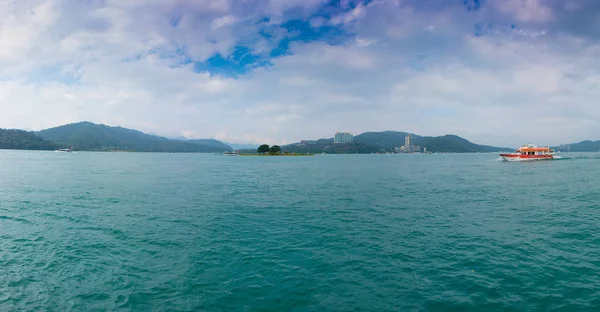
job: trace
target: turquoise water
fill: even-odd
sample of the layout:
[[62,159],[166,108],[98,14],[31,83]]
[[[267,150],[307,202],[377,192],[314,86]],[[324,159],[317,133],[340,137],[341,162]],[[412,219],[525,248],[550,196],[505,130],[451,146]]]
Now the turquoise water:
[[106,311],[260,311],[591,311],[600,309],[600,158],[598,154],[562,154],[563,160],[531,163],[508,163],[497,161],[496,154],[368,155],[297,157],[229,157],[195,154],[80,153],[0,151],[0,310]]

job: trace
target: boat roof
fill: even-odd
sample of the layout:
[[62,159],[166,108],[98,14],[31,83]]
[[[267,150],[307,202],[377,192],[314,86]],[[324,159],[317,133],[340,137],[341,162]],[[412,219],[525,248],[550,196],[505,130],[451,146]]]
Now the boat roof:
[[537,147],[535,148],[520,148],[517,150],[522,151],[548,151],[551,149],[547,147]]
[[520,151],[548,151],[551,149],[548,147],[539,147],[532,144],[525,144],[518,149]]

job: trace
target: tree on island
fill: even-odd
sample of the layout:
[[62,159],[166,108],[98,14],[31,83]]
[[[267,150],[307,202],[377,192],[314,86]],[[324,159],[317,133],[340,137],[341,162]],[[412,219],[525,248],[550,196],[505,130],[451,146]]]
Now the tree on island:
[[273,154],[277,154],[281,152],[281,148],[277,145],[275,145],[270,148],[270,153]]
[[257,150],[257,153],[262,154],[270,152],[270,148],[269,145],[265,144],[264,144],[260,146],[259,146]]

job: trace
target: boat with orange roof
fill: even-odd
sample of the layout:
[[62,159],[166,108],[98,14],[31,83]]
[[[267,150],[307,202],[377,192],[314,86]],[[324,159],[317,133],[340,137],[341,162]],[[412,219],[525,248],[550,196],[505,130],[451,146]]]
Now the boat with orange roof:
[[555,159],[554,151],[548,147],[539,147],[532,144],[525,144],[516,150],[512,153],[499,154],[504,161],[526,161],[547,160],[551,160]]

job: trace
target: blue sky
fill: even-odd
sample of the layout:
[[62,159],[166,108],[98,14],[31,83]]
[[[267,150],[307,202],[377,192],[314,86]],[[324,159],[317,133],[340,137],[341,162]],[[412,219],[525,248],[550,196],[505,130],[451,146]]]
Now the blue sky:
[[128,127],[169,136],[218,139],[229,142],[279,144],[331,136],[337,131],[361,132],[387,130],[407,131],[425,135],[457,134],[479,143],[514,146],[527,142],[553,144],[600,138],[600,107],[595,104],[600,95],[600,1],[590,0],[557,1],[545,0],[373,0],[369,1],[283,0],[157,0],[119,1],[29,0],[0,2],[0,127],[38,129],[84,120]]

